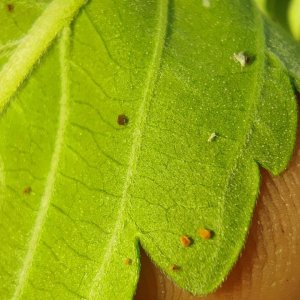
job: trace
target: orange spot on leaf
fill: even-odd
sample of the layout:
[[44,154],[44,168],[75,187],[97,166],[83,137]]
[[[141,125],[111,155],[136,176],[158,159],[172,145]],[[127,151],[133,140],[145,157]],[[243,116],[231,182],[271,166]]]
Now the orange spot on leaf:
[[203,228],[201,230],[200,228],[198,232],[199,234],[199,235],[202,239],[207,240],[211,239],[213,236],[213,232],[210,230]]
[[190,239],[188,236],[184,235],[180,237],[180,241],[183,247],[189,247],[192,243],[191,237]]

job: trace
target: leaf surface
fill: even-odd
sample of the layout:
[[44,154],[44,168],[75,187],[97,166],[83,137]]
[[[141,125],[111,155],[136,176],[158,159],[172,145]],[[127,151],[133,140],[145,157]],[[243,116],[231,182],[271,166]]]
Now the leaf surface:
[[[295,46],[264,20],[249,0],[199,1],[174,0],[96,1],[55,1],[14,1],[13,9],[3,2],[0,13],[0,28],[5,28],[0,34],[0,225],[0,299],[129,299],[133,297],[140,270],[139,249],[140,243],[156,264],[180,286],[196,294],[206,294],[216,289],[223,281],[237,259],[244,244],[259,188],[259,165],[277,175],[286,168],[294,146],[297,117],[294,90],[290,79],[299,80],[299,70],[292,70],[290,63]],[[206,240],[198,233],[202,228],[212,232],[212,238]],[[283,54],[281,47],[274,47],[276,38],[289,47]],[[186,248],[182,243],[182,236],[187,236],[192,243]]]
[[280,0],[255,0],[260,9],[274,22],[279,24],[286,30],[291,33],[296,40],[300,40],[300,0],[288,0],[284,1]]
[[288,31],[290,29],[289,25],[288,11],[290,8],[291,4],[294,0],[283,0],[285,1],[279,0],[255,0],[255,1],[263,12],[271,18],[273,22],[280,24],[280,25]]
[[300,39],[300,1],[298,0],[291,0],[290,3],[288,13],[288,18],[290,27],[295,39],[299,41]]

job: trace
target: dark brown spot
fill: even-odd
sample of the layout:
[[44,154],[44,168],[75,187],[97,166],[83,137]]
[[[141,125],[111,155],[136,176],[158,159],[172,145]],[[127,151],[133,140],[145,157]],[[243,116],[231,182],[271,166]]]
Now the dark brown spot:
[[200,228],[198,232],[200,237],[205,240],[208,240],[212,238],[214,234],[211,230],[203,228]]
[[250,56],[246,56],[245,58],[245,62],[247,66],[248,65],[252,63],[253,59],[254,58]]
[[32,190],[30,186],[28,186],[23,189],[23,194],[28,195],[30,194]]
[[13,12],[14,10],[14,5],[12,3],[8,3],[6,6],[8,12]]
[[171,271],[172,271],[176,272],[180,270],[180,267],[178,265],[174,264],[173,263],[170,267]]
[[128,258],[125,258],[124,260],[124,264],[130,266],[128,265],[132,265],[132,259]]
[[123,114],[120,114],[117,119],[118,124],[122,126],[126,125],[128,122],[129,121],[127,116]]
[[180,237],[180,241],[183,247],[189,247],[192,243],[192,239],[185,235]]
[[251,65],[255,60],[255,56],[248,53],[245,53],[245,65]]
[[296,93],[296,98],[299,103],[300,101],[300,93],[298,90]]

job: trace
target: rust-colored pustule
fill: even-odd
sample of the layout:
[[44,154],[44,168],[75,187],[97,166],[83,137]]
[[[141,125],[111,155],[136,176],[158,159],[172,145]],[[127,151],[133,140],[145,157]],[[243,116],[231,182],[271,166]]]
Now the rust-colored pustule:
[[183,247],[189,247],[192,243],[192,239],[186,235],[184,235],[180,237],[180,241]]
[[198,233],[201,238],[205,240],[210,240],[213,236],[213,232],[211,230],[204,228],[200,228],[202,229],[199,229]]

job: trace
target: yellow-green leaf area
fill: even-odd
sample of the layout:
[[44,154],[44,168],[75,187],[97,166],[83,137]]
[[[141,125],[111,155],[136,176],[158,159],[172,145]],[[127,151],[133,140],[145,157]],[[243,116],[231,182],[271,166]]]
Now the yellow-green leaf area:
[[[297,120],[295,92],[300,72],[289,63],[294,59],[299,63],[293,42],[262,17],[250,0],[211,0],[204,3],[197,0],[152,0],[11,1],[14,9],[8,9],[7,2],[1,1],[0,16],[1,27],[0,42],[0,291],[0,299],[133,299],[140,270],[140,244],[163,271],[182,288],[199,295],[211,293],[225,280],[244,246],[259,188],[259,167],[264,168],[276,175],[286,168],[293,151]],[[281,40],[279,48],[274,45],[277,40]]]
[[298,0],[293,0],[291,1],[290,2],[288,12],[288,19],[290,27],[291,30],[295,39],[299,41],[300,39],[300,1]]

